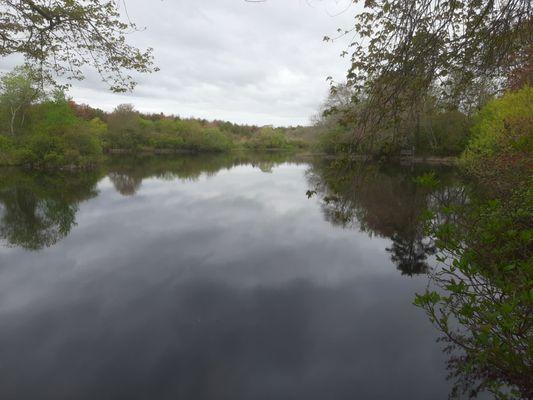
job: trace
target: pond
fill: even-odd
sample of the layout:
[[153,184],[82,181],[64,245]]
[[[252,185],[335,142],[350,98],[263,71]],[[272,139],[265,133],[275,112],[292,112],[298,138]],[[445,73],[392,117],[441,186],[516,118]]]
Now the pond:
[[[334,162],[274,154],[250,156],[225,155],[114,159],[98,171],[75,174],[45,174],[3,169],[0,174],[0,399],[447,399],[450,389],[442,347],[436,341],[439,335],[421,310],[412,305],[416,292],[423,292],[428,284],[427,270],[434,262],[433,250],[425,238],[419,217],[432,199],[413,183],[420,170],[412,167],[367,165],[342,171]],[[462,196],[453,169],[436,171],[448,185],[446,196]]]

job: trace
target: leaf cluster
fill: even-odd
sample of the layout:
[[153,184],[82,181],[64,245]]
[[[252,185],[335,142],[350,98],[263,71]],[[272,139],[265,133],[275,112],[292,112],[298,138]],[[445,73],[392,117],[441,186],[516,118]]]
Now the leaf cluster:
[[83,67],[88,64],[95,68],[104,82],[108,84],[113,91],[121,92],[133,89],[136,84],[129,70],[144,73],[154,71],[152,49],[141,50],[127,43],[126,35],[139,29],[132,21],[124,22],[119,9],[120,1],[113,0],[3,0],[0,5],[0,55],[23,54],[28,63],[38,67],[42,81],[55,75],[69,79],[84,79]]

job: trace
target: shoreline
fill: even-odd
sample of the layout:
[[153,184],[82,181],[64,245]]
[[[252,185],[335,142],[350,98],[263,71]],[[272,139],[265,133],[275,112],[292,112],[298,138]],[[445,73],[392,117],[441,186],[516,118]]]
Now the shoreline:
[[234,149],[229,151],[219,152],[186,150],[182,149],[165,149],[143,150],[117,149],[107,149],[102,160],[98,162],[93,162],[86,165],[79,165],[71,164],[53,167],[35,167],[28,165],[0,165],[0,168],[19,168],[31,171],[52,172],[56,171],[63,172],[76,172],[96,170],[101,165],[105,163],[105,157],[111,158],[123,156],[157,157],[162,156],[192,156],[248,153],[251,154],[293,153],[296,160],[306,160],[314,158],[321,158],[326,160],[347,159],[351,161],[375,163],[386,162],[397,163],[401,165],[411,165],[416,164],[440,166],[457,166],[459,158],[455,156],[426,156],[404,157],[396,156],[382,160],[369,155],[337,155],[315,152],[308,152],[291,149],[265,149],[261,150],[253,149]]

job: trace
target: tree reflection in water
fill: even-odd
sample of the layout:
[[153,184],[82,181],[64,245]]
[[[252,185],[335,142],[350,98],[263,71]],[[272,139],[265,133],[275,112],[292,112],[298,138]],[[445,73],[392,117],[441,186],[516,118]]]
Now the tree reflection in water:
[[435,254],[435,248],[424,232],[424,222],[421,218],[431,203],[437,201],[452,201],[447,197],[465,193],[460,186],[456,187],[453,169],[440,169],[440,173],[450,185],[438,193],[429,191],[417,185],[414,178],[425,169],[396,166],[381,166],[373,164],[336,160],[321,160],[315,162],[307,175],[310,184],[322,200],[322,207],[325,218],[333,224],[348,228],[356,228],[369,234],[389,239],[393,242],[386,250],[391,253],[391,258],[402,274],[410,276],[428,272],[428,257]]
[[37,250],[53,245],[63,238],[67,236],[74,225],[79,203],[97,195],[96,184],[100,176],[98,172],[89,173],[71,174],[30,172],[17,169],[1,169],[0,174],[0,238],[10,246],[17,246],[32,250]]
[[[451,378],[455,381],[452,397],[461,398],[466,394],[472,398],[487,392],[497,399],[533,399],[533,354],[531,349],[533,344],[533,289],[533,263],[532,231],[533,225],[533,192],[528,185],[516,185],[514,192],[504,197],[504,201],[487,196],[486,190],[472,192],[468,204],[433,204],[427,215],[428,227],[434,238],[438,248],[439,267],[434,270],[426,292],[416,296],[415,304],[425,310],[430,320],[441,332],[441,341],[446,344],[445,350],[450,356],[448,363]],[[438,186],[439,181],[431,183]]]
[[294,161],[294,155],[287,152],[257,153],[247,152],[245,153],[224,153],[170,156],[131,156],[113,157],[106,165],[108,176],[118,192],[125,196],[131,196],[136,194],[145,179],[154,178],[169,180],[176,179],[195,181],[199,179],[202,175],[213,176],[223,169],[229,169],[241,165],[251,165],[266,173],[271,173],[274,166],[289,161]]
[[[518,196],[509,196],[506,203],[495,201],[487,203],[474,187],[458,182],[452,171],[438,170],[437,174],[418,169],[389,168],[343,161],[321,161],[315,163],[308,173],[308,179],[313,189],[307,194],[318,194],[325,218],[333,224],[356,229],[390,239],[393,245],[386,249],[402,274],[411,275],[428,272],[428,292],[416,296],[415,304],[425,310],[430,320],[441,333],[439,341],[445,345],[443,349],[448,355],[449,379],[454,381],[450,398],[473,398],[485,394],[501,399],[533,397],[531,342],[533,327],[531,320],[531,223],[532,207],[527,208],[524,204],[531,204],[531,191],[526,191],[527,201]],[[427,257],[435,255],[434,267],[429,269]],[[424,180],[434,183],[427,185],[419,185]],[[425,177],[416,183],[414,177]]]
[[252,164],[265,172],[271,172],[273,166],[291,160],[291,153],[231,154],[224,154],[145,157],[139,156],[113,157],[98,171],[69,172],[59,173],[30,171],[14,168],[0,168],[0,238],[7,246],[20,247],[30,250],[37,250],[54,245],[68,235],[75,224],[79,204],[97,195],[96,185],[101,178],[107,175],[117,191],[124,196],[134,196],[141,187],[143,180],[154,177],[161,179],[172,179],[197,180],[203,175],[213,175],[224,169],[228,169],[240,165]]

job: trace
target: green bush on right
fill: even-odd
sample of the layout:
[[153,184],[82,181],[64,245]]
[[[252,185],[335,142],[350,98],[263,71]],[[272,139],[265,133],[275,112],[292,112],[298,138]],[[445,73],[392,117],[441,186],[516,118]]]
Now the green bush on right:
[[472,137],[460,160],[461,165],[471,174],[488,183],[505,184],[510,187],[520,182],[524,182],[526,175],[530,173],[532,167],[533,137],[533,87],[526,86],[516,92],[509,92],[500,98],[494,99],[481,109],[476,116],[474,125],[472,129]]

